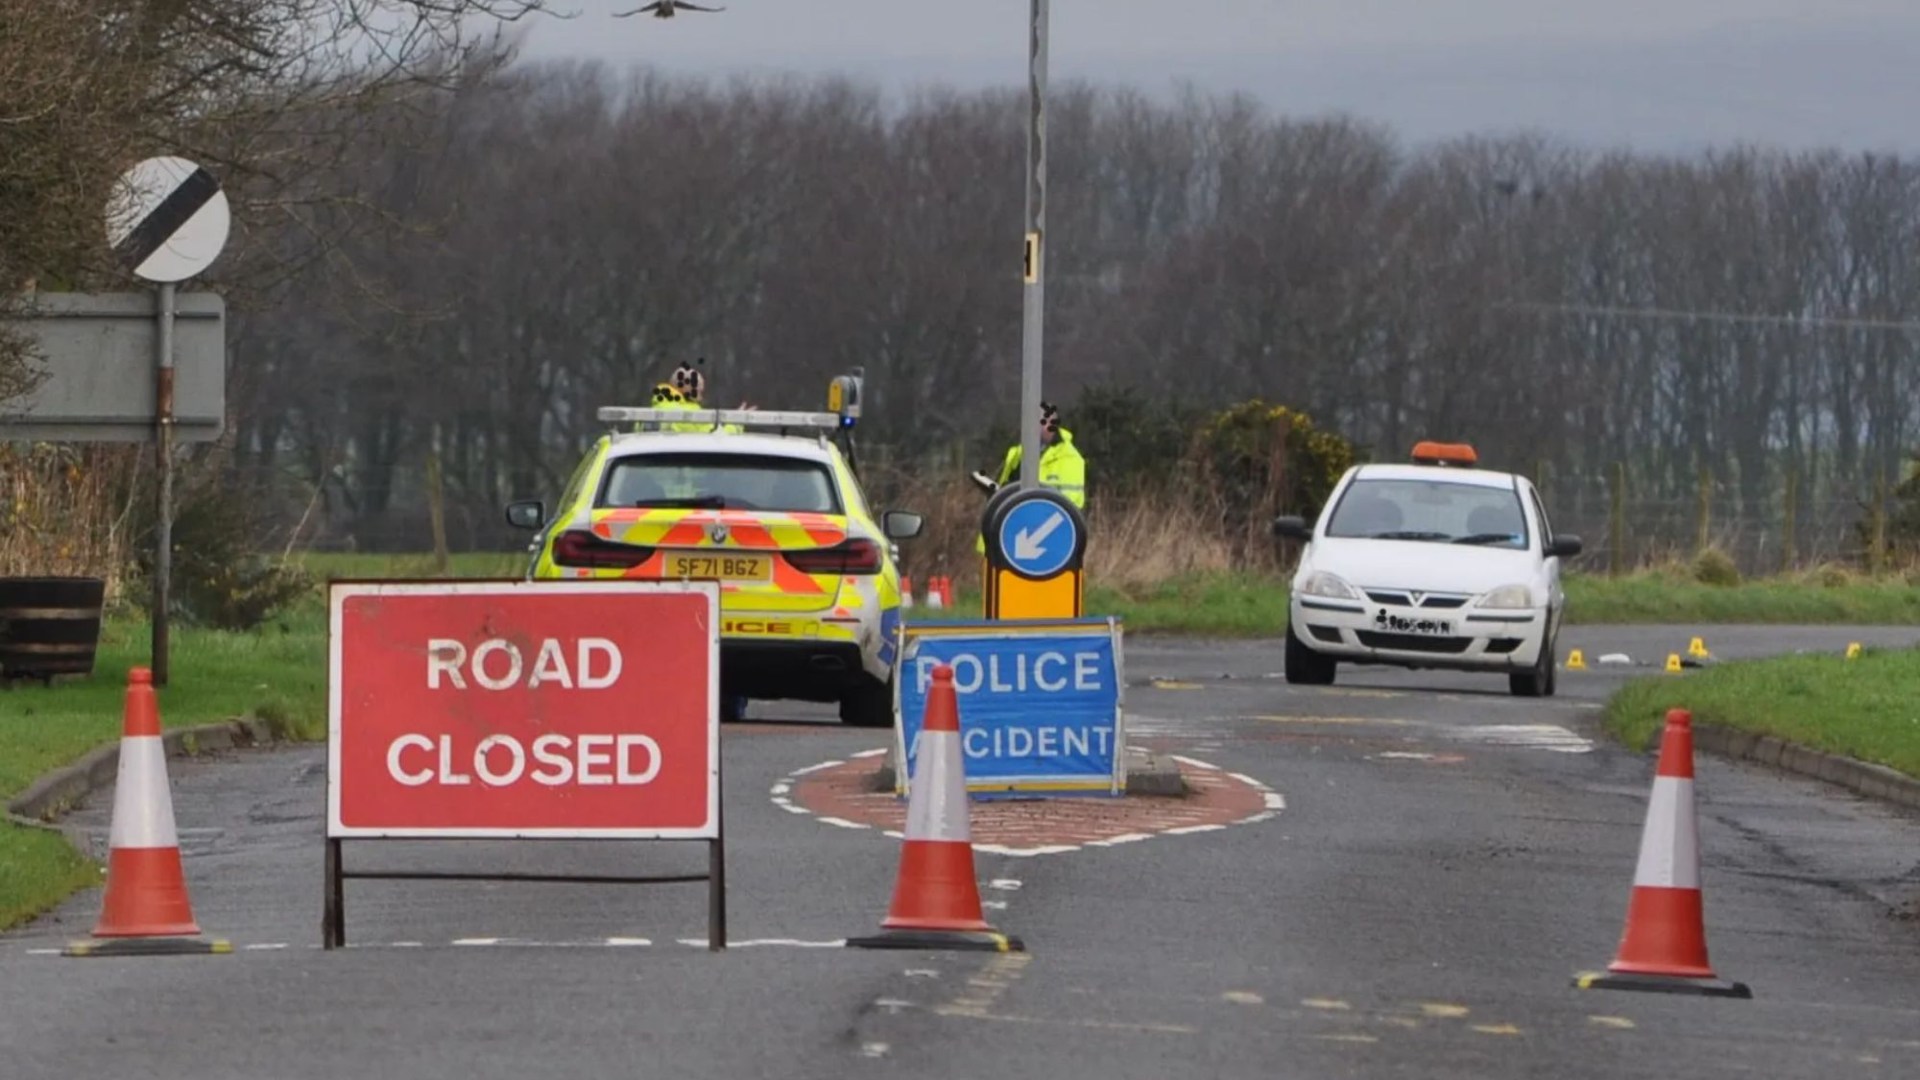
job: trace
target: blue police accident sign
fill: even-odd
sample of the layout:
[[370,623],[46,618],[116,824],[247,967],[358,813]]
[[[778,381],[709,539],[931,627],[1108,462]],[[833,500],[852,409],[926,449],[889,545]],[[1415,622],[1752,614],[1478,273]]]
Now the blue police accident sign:
[[1006,564],[1020,574],[1034,578],[1050,577],[1068,566],[1079,543],[1078,529],[1071,513],[1062,505],[1037,493],[1031,498],[1018,502],[1003,514],[997,539]]
[[967,786],[970,793],[1042,792],[1117,795],[1124,794],[1123,666],[1119,620],[1098,619],[968,622],[903,627],[901,663],[896,676],[896,790],[904,794],[910,782],[934,668],[943,663],[953,667]]

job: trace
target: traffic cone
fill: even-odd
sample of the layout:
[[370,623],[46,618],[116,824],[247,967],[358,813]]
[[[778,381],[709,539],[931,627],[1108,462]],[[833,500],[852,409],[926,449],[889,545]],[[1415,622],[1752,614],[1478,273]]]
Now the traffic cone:
[[1587,666],[1582,649],[1575,648],[1570,651],[1565,667],[1569,670],[1586,670]]
[[1846,659],[1851,660],[1858,659],[1862,652],[1862,645],[1858,642],[1850,642],[1846,648],[1845,653]]
[[1666,663],[1665,670],[1668,673],[1681,673],[1683,669],[1681,660],[1679,654],[1675,653],[1669,655]]
[[867,948],[1025,951],[1022,941],[997,931],[985,921],[975,874],[963,756],[952,667],[944,664],[934,667],[912,778],[900,866],[889,911],[877,936],[847,939],[846,946]]
[[1699,870],[1698,833],[1694,799],[1693,747],[1690,711],[1674,708],[1668,712],[1622,939],[1616,957],[1606,973],[1584,973],[1575,977],[1575,985],[1581,989],[1606,988],[1750,998],[1751,990],[1744,984],[1718,979],[1708,960]]
[[940,580],[940,584],[944,606],[950,609],[955,606],[954,592],[950,576],[943,575]]
[[224,940],[205,940],[191,910],[173,814],[157,702],[150,669],[138,666],[129,671],[110,834],[110,849],[102,913],[92,932],[94,940],[70,943],[63,956],[106,956],[228,953],[232,946]]
[[1696,636],[1691,638],[1688,648],[1689,655],[1695,658],[1705,659],[1711,657],[1702,637]]
[[912,577],[903,575],[901,580],[902,584],[901,610],[910,610],[915,606]]
[[944,579],[941,575],[930,576],[927,594],[927,607],[931,610],[939,610],[945,607],[944,599],[942,595],[941,584]]

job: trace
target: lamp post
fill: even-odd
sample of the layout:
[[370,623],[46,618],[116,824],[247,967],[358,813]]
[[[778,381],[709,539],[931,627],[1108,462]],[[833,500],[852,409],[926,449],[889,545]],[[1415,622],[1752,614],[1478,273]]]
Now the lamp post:
[[1020,431],[1022,451],[1019,484],[1029,489],[1037,485],[1040,448],[1038,421],[1041,406],[1044,309],[1046,158],[1045,95],[1047,75],[1047,44],[1049,0],[1030,0],[1030,122],[1026,202]]

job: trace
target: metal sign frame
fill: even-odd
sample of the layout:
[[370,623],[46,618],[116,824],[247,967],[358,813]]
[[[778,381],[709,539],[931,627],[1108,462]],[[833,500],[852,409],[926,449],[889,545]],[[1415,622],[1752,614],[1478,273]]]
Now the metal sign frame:
[[[1044,795],[1117,796],[1125,795],[1127,742],[1126,731],[1126,686],[1123,624],[1117,616],[1085,618],[1049,618],[1014,620],[979,620],[902,624],[897,627],[896,673],[893,696],[894,725],[891,752],[894,765],[895,793],[904,798],[911,784],[902,696],[903,679],[909,676],[915,639],[930,638],[983,640],[1053,636],[1082,638],[1096,636],[1088,632],[1104,627],[1112,643],[1114,687],[1114,742],[1112,775],[1103,782],[1093,782],[1081,777],[1049,777],[1041,775],[1000,780],[978,780],[969,775],[965,786],[973,798]],[[959,716],[963,736],[967,725],[964,707]]]
[[[524,578],[406,579],[333,578],[329,582],[329,719],[326,838],[324,870],[323,949],[330,950],[346,946],[344,883],[347,879],[501,881],[578,884],[708,884],[708,949],[713,952],[727,947],[725,862],[724,789],[719,730],[719,633],[720,582],[714,579],[599,581],[555,580],[530,581]],[[341,641],[340,601],[347,595],[572,594],[604,595],[610,593],[701,592],[711,602],[708,677],[711,830],[624,829],[587,832],[531,829],[337,829],[338,807]],[[492,838],[579,841],[698,842],[708,844],[708,870],[700,874],[644,875],[581,875],[478,871],[354,870],[345,866],[344,841],[418,840],[471,841]]]

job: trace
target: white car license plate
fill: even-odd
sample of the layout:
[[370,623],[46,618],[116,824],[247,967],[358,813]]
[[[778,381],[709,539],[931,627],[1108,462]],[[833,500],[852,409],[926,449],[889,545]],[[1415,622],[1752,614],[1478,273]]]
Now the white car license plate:
[[1451,620],[1419,615],[1401,615],[1382,608],[1377,613],[1374,620],[1376,630],[1391,633],[1431,636],[1454,636],[1455,630]]

